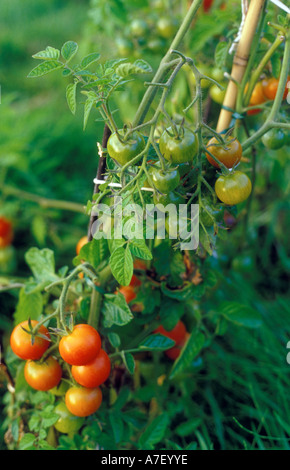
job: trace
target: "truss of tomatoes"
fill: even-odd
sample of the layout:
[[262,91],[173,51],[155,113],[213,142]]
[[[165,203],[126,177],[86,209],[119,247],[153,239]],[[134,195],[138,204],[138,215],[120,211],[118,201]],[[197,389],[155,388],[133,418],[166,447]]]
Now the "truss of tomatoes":
[[[87,324],[78,324],[60,338],[58,347],[61,360],[71,367],[71,373],[74,383],[65,390],[65,404],[68,414],[82,418],[91,415],[98,410],[102,402],[102,392],[100,386],[105,383],[111,373],[111,362],[109,356],[102,347],[101,337],[96,329]],[[20,358],[26,361],[24,368],[24,378],[33,389],[43,391],[56,390],[62,385],[63,371],[62,366],[58,358],[48,352],[51,344],[50,333],[46,327],[35,320],[28,320],[17,324],[10,335],[10,345],[13,352]],[[60,421],[59,428],[64,428]],[[63,418],[63,411],[59,419]]]

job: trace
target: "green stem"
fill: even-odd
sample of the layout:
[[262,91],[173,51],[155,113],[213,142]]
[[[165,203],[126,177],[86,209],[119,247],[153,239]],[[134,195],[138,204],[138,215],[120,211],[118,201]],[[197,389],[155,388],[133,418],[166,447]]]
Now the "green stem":
[[[103,295],[98,289],[93,289],[91,296],[90,312],[89,313],[88,323],[95,328],[98,327],[101,310],[102,303],[103,299]],[[109,264],[99,274],[99,284],[100,290],[103,290],[108,282],[112,276],[112,274]]]
[[83,205],[76,203],[68,201],[50,199],[30,193],[8,185],[4,185],[1,189],[2,193],[6,195],[11,195],[16,197],[20,199],[28,200],[36,203],[44,208],[52,208],[71,211],[79,213],[85,214],[85,209]]
[[[191,23],[199,8],[203,0],[194,0],[191,5],[176,35],[171,44],[169,49],[161,61],[159,66],[153,79],[152,78],[152,83],[160,83],[163,81],[164,77],[168,70],[169,66],[171,67],[170,63],[168,63],[171,55],[171,51],[178,49],[186,33],[190,27]],[[133,123],[133,127],[140,125],[144,120],[148,112],[152,102],[153,101],[159,87],[153,86],[149,86],[145,93],[138,109],[135,116]]]

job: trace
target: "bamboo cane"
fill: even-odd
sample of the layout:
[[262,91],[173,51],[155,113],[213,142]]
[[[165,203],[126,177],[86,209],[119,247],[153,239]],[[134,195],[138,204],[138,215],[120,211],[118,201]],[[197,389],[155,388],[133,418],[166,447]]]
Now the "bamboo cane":
[[[248,61],[250,53],[251,46],[256,30],[265,2],[265,0],[251,0],[245,21],[240,40],[237,46],[236,52],[233,61],[231,76],[232,80],[230,80],[228,85],[223,103],[223,107],[220,113],[217,125],[217,132],[221,132],[230,126],[232,116],[232,112],[235,108],[238,90],[237,82],[239,85],[243,78]],[[228,108],[230,109],[223,109]]]

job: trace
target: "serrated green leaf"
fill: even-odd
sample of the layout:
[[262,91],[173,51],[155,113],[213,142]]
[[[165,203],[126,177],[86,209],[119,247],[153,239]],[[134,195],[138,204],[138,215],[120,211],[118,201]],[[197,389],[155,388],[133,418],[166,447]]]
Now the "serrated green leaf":
[[72,41],[68,41],[62,46],[61,51],[62,57],[67,61],[71,60],[77,52],[78,48],[78,44],[76,42]]
[[58,277],[55,273],[55,262],[54,255],[53,251],[47,248],[40,250],[35,247],[31,247],[25,254],[25,260],[27,264],[30,268],[36,280],[43,281],[49,281],[51,282],[58,279]]
[[100,54],[95,52],[84,57],[81,62],[80,66],[84,69],[91,64],[99,60],[100,56]]
[[86,101],[84,107],[84,117],[83,126],[83,130],[85,130],[91,110],[94,104],[95,102],[96,104],[96,97],[89,96]]
[[42,296],[40,292],[30,293],[26,293],[24,288],[22,288],[19,293],[18,304],[17,302],[16,310],[14,314],[14,319],[15,325],[29,318],[36,320],[41,316],[43,309],[43,300]]
[[98,269],[103,261],[106,260],[109,255],[108,241],[104,238],[97,239],[93,238],[93,239],[82,247],[78,256],[77,259],[79,263],[82,261],[86,261],[90,264],[95,268]]
[[109,418],[112,428],[114,436],[115,441],[117,444],[122,440],[124,429],[124,423],[120,414],[116,413],[109,413]]
[[125,297],[121,293],[117,294],[104,294],[104,300],[102,308],[102,313],[104,318],[103,323],[105,328],[109,328],[114,325],[123,326],[129,323],[133,318],[132,313],[126,302]]
[[222,315],[229,321],[237,325],[246,327],[251,328],[257,328],[261,326],[263,322],[262,317],[258,311],[249,306],[241,304],[237,302],[227,301],[223,301],[218,307],[218,312]]
[[151,351],[163,351],[171,348],[175,346],[175,341],[165,336],[158,333],[151,335],[144,340],[139,346],[140,349]]
[[54,60],[46,60],[31,70],[27,77],[30,78],[36,78],[44,75],[64,67],[64,63]]
[[76,110],[76,95],[77,81],[74,81],[76,82],[67,85],[66,90],[66,97],[67,103],[72,114],[75,114]]
[[154,449],[154,445],[160,442],[163,438],[168,427],[169,422],[169,418],[166,413],[162,413],[162,414],[156,417],[147,427],[144,432],[141,436],[139,440],[139,446],[141,449],[150,450]]
[[49,59],[54,60],[54,59],[58,60],[60,55],[60,51],[57,49],[50,46],[47,46],[45,50],[39,52],[33,55],[32,57],[36,59],[51,60]]
[[177,359],[174,364],[170,375],[170,379],[172,379],[190,367],[193,361],[203,348],[205,342],[205,338],[204,334],[197,330],[192,332],[189,338],[182,349],[181,353]]
[[229,44],[227,42],[223,41],[222,41],[218,43],[216,48],[215,51],[215,63],[218,68],[222,69],[225,65],[228,52],[229,48]]
[[129,245],[132,255],[138,258],[146,260],[151,260],[152,258],[152,254],[149,249],[144,239],[138,239],[134,238],[129,241]]
[[30,450],[35,448],[34,445],[34,443],[36,440],[37,439],[35,435],[30,433],[25,433],[27,434],[24,434],[20,441],[19,446],[19,450]]
[[125,247],[120,247],[114,250],[110,258],[110,265],[113,275],[119,284],[123,286],[128,286],[132,278],[133,272],[133,259],[128,245]]
[[127,353],[125,352],[123,357],[124,361],[124,363],[126,367],[130,374],[134,374],[135,368],[135,361],[133,356],[131,353]]
[[123,78],[133,74],[138,74],[151,73],[152,69],[150,65],[145,61],[141,59],[137,60],[132,64],[133,63],[125,63],[121,64],[117,67],[115,71],[117,75]]

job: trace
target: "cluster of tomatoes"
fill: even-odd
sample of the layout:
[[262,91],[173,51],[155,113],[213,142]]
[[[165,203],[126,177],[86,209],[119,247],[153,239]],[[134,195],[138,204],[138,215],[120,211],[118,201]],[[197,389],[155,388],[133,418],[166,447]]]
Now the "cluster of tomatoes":
[[[68,334],[62,336],[58,345],[60,360],[48,349],[51,344],[50,334],[47,327],[35,320],[28,320],[17,324],[10,335],[10,343],[12,351],[20,358],[25,360],[24,373],[25,380],[33,389],[41,391],[56,391],[55,395],[62,395],[57,392],[58,387],[65,390],[65,399],[58,406],[61,415],[74,416],[81,418],[88,416],[96,412],[102,403],[102,393],[100,386],[108,379],[111,369],[111,362],[109,357],[102,347],[101,338],[96,329],[87,324],[76,324]],[[71,377],[66,380],[62,375],[66,365],[70,366]]]
[[[150,165],[148,172],[148,177],[143,186],[153,186],[155,190],[153,197],[155,204],[159,203],[165,206],[170,203],[176,204],[183,204],[185,199],[182,183],[183,178],[190,173],[194,166],[194,159],[198,152],[198,141],[196,135],[192,130],[179,125],[174,129],[170,127],[164,130],[159,139],[159,149],[165,160],[165,167],[161,168],[159,162]],[[208,143],[207,148],[208,152],[206,156],[209,163],[217,168],[234,170],[226,172],[219,176],[215,184],[215,190],[219,200],[227,205],[235,205],[247,199],[252,189],[251,181],[245,173],[234,169],[240,161],[242,156],[242,148],[238,140],[228,136],[223,136],[223,142],[218,141],[214,136]],[[135,131],[128,139],[124,141],[122,129],[117,133],[113,133],[108,140],[107,149],[109,156],[120,166],[130,163],[133,159],[141,153],[145,146],[144,137]]]
[[[249,102],[249,106],[256,106],[275,99],[279,83],[279,79],[272,77],[267,77],[258,81],[255,86],[253,91]],[[260,113],[261,109],[257,108],[257,109],[248,110],[248,115]],[[283,96],[283,99],[286,99],[288,92],[288,88],[286,85]],[[290,77],[288,80],[289,81]]]
[[0,271],[5,273],[9,272],[13,269],[15,258],[15,253],[14,249],[12,245],[13,237],[13,227],[11,221],[4,216],[0,216]]

